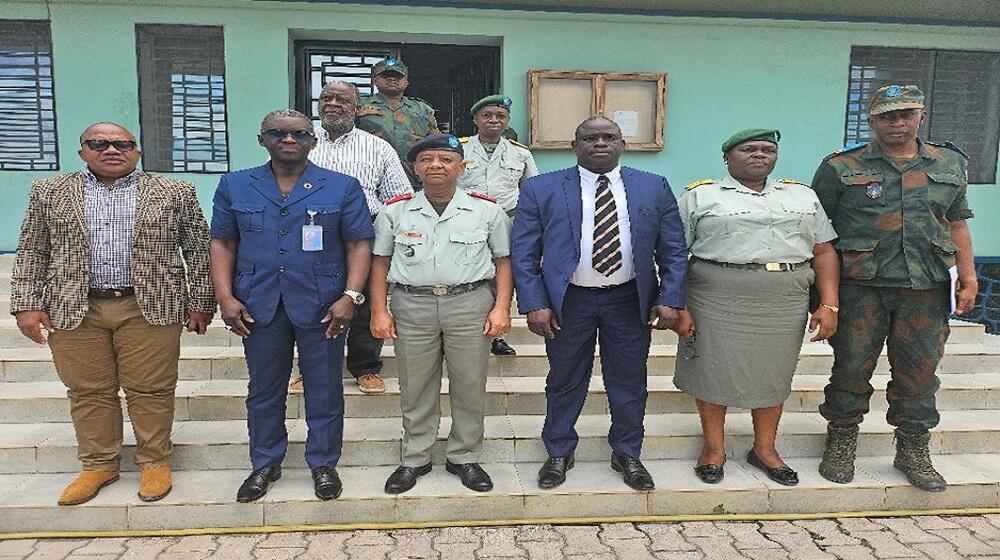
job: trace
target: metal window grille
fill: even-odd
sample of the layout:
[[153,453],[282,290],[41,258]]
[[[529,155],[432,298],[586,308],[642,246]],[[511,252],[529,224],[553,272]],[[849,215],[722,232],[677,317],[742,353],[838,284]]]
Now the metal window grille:
[[229,171],[229,160],[226,113],[224,42],[222,27],[174,25],[141,24],[136,26],[140,99],[140,121],[144,168],[151,171],[209,173]]
[[48,21],[0,20],[0,170],[33,170],[46,171],[58,169],[58,162],[52,63],[51,33]]
[[300,75],[300,83],[304,83],[305,87],[301,89],[297,105],[300,110],[308,115],[312,121],[318,122],[318,99],[325,84],[332,80],[337,80],[355,84],[362,96],[375,92],[370,69],[379,61],[389,56],[399,57],[399,50],[377,45],[340,45],[332,46],[328,44],[321,45],[302,44],[297,47],[298,68]]
[[1000,52],[986,52],[870,47],[852,47],[848,85],[844,145],[849,146],[870,140],[867,106],[872,94],[880,87],[891,84],[917,84],[926,94],[927,119],[920,131],[921,137],[934,141],[951,141],[970,155],[969,183],[992,183],[996,181],[997,155],[1000,144]]

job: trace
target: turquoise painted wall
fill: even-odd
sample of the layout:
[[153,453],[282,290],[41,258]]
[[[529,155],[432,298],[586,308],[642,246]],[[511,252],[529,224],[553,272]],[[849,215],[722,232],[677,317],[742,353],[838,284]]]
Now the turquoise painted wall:
[[[905,25],[576,14],[442,8],[400,8],[400,17],[385,18],[386,7],[306,3],[222,0],[209,7],[192,0],[133,0],[128,3],[54,0],[51,9],[61,173],[79,169],[76,139],[84,127],[97,120],[117,120],[139,132],[134,24],[139,23],[175,23],[221,25],[225,28],[229,133],[232,169],[258,165],[265,155],[254,139],[260,118],[270,110],[292,105],[292,42],[295,37],[378,41],[465,42],[489,39],[502,45],[503,91],[515,100],[512,125],[520,131],[526,130],[526,71],[533,69],[667,72],[668,80],[665,149],[660,153],[625,154],[624,163],[666,175],[677,190],[693,180],[723,172],[719,145],[732,131],[749,126],[777,127],[784,133],[776,175],[808,181],[821,158],[842,143],[849,52],[851,45],[1000,50],[1000,29]],[[0,250],[13,250],[31,180],[51,173],[8,172],[0,172]],[[1000,188],[995,184],[970,186],[970,201],[979,217],[970,222],[978,256],[1000,256],[1000,231],[990,223],[1000,214]],[[46,9],[42,2],[3,1],[0,18],[45,19]],[[196,184],[206,213],[218,175],[173,174]],[[574,160],[571,152],[535,152],[542,171],[569,166]]]

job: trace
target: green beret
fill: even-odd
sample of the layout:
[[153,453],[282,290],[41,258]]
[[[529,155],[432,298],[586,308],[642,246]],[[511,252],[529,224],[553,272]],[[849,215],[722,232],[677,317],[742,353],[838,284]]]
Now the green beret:
[[752,128],[742,130],[734,134],[725,141],[721,146],[723,154],[737,145],[752,140],[759,140],[768,141],[777,144],[781,136],[780,132],[776,129]]
[[893,111],[909,109],[924,109],[925,95],[916,85],[889,85],[878,89],[873,95],[869,101],[868,109],[869,115],[876,115]]
[[474,115],[482,108],[488,106],[494,106],[501,107],[509,111],[513,101],[508,97],[501,94],[495,94],[482,98],[473,105],[471,109],[471,114]]
[[407,154],[407,160],[411,163],[415,161],[419,153],[426,150],[442,150],[455,152],[464,158],[464,151],[461,142],[456,136],[444,133],[436,133],[423,138],[411,147]]
[[372,68],[372,75],[376,76],[382,73],[390,71],[395,72],[404,76],[408,76],[408,68],[402,61],[393,57],[388,57],[376,63]]

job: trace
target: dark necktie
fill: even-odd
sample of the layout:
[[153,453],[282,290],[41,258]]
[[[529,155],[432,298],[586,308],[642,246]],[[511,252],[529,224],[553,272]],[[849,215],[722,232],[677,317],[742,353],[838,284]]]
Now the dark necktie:
[[622,257],[617,208],[608,177],[604,175],[599,175],[595,195],[592,264],[593,268],[606,277],[620,269],[622,265]]

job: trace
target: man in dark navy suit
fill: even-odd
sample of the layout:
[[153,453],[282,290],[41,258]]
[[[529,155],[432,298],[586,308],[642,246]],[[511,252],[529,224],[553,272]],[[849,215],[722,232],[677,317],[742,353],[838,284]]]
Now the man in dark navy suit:
[[546,384],[547,410],[542,436],[549,457],[540,470],[537,484],[544,489],[553,488],[565,481],[566,471],[573,467],[578,437],[574,427],[586,398],[593,365],[595,342],[600,341],[601,369],[613,419],[608,439],[612,449],[611,465],[634,490],[653,490],[655,482],[640,461],[646,398],[646,365],[652,329],[673,328],[685,303],[684,287],[687,265],[687,250],[676,201],[665,178],[618,165],[625,144],[618,126],[606,117],[590,117],[578,126],[572,146],[577,155],[578,166],[530,178],[522,187],[513,227],[512,259],[519,311],[527,314],[529,330],[545,338],[550,368]]
[[341,455],[344,407],[342,377],[345,332],[358,306],[365,301],[362,292],[370,266],[370,240],[375,236],[362,187],[355,178],[318,167],[306,159],[316,140],[309,118],[295,110],[274,111],[263,120],[258,142],[269,151],[270,161],[262,166],[224,175],[215,194],[211,232],[211,275],[224,322],[233,333],[242,337],[249,373],[247,404],[250,453],[253,471],[237,491],[237,502],[255,501],[266,493],[270,484],[279,478],[288,440],[285,425],[286,397],[294,350],[297,345],[299,368],[304,381],[307,436],[304,455],[314,482],[315,494],[324,501],[338,497],[343,487],[335,468]]

